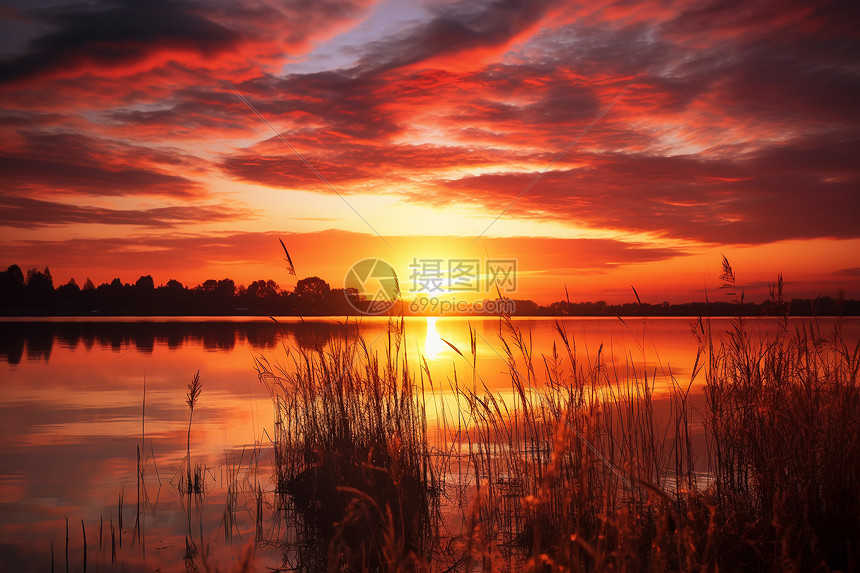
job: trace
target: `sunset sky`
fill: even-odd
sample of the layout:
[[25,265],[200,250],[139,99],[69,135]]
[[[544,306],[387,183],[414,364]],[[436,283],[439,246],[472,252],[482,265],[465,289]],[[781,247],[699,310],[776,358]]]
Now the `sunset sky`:
[[408,292],[412,259],[517,259],[517,296],[544,303],[563,299],[566,286],[572,300],[633,301],[632,284],[645,302],[680,302],[718,297],[721,253],[729,258],[750,298],[759,302],[782,272],[788,297],[860,293],[860,2],[614,2],[365,0],[192,2],[182,1],[5,2],[0,33],[0,266],[50,267],[56,285],[75,280],[132,282],[150,273],[158,285],[173,277],[189,285],[230,276],[239,284],[270,277],[287,289],[296,284],[283,265],[279,237],[290,251],[299,278],[316,275],[340,288],[351,264],[371,256],[392,262]]

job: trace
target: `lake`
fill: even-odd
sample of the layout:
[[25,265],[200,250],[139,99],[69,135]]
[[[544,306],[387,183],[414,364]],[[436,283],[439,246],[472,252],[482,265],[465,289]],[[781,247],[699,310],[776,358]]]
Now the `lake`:
[[[125,318],[43,320],[4,319],[0,324],[0,429],[0,571],[60,571],[84,569],[84,533],[88,567],[93,570],[160,571],[186,570],[187,538],[196,539],[196,550],[224,571],[245,546],[279,533],[277,519],[259,520],[258,495],[265,501],[275,488],[268,465],[274,416],[272,402],[254,367],[261,357],[288,370],[296,350],[312,350],[360,332],[371,350],[384,355],[389,333],[385,318],[341,319],[253,318],[249,317]],[[576,345],[578,359],[592,363],[599,359],[622,378],[653,378],[656,398],[674,381],[688,386],[698,347],[688,318],[565,318],[558,321]],[[424,355],[433,381],[426,381],[430,425],[437,419],[439,402],[451,403],[450,387],[455,375],[472,383],[470,328],[475,332],[477,363],[475,379],[495,394],[512,398],[498,318],[410,318],[405,320],[405,344],[414,367]],[[189,409],[186,400],[187,385],[198,370],[204,390],[193,413],[190,441],[192,459],[205,467],[206,496],[190,499],[179,493],[180,472],[188,445]],[[555,318],[514,318],[538,365],[559,340]],[[282,565],[282,557],[274,547],[257,548],[257,569]],[[777,328],[776,320],[760,319],[747,323],[755,336],[763,336]],[[853,318],[843,324],[848,341],[860,339],[860,320]],[[692,381],[691,404],[703,405],[702,380]],[[729,329],[729,319],[712,319],[715,334]],[[704,452],[704,432],[696,420],[697,441]],[[824,333],[837,319],[820,319]],[[791,329],[805,323],[791,321]]]

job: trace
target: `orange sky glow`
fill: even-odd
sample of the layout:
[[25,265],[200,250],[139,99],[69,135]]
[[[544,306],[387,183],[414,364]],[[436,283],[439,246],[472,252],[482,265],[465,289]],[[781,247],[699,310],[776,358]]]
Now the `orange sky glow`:
[[[837,294],[860,299],[860,73],[860,9],[847,3],[622,2],[402,0],[332,0],[328,2],[101,0],[85,3],[11,1],[3,10],[0,46],[0,266],[50,267],[55,281],[131,282],[148,273],[161,285],[174,277],[189,286],[229,276],[239,284],[271,278],[288,290],[296,284],[283,265],[279,237],[289,248],[299,278],[315,275],[340,288],[352,263],[374,256],[392,263],[408,297],[420,290],[409,277],[415,260],[516,259],[517,284],[510,296],[545,303],[564,299],[633,302],[632,285],[646,303],[701,301],[720,286],[721,256],[728,256],[749,299],[760,302],[781,272],[789,298]],[[493,296],[481,287],[472,296]]]

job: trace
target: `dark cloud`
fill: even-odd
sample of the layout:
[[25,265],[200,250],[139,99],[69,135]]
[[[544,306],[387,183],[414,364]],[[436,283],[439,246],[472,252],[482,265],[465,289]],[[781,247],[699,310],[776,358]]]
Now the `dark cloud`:
[[711,0],[690,4],[661,27],[661,32],[670,37],[694,43],[711,42],[726,40],[741,44],[748,41],[773,40],[781,44],[837,35],[856,36],[860,19],[860,9],[855,3],[839,0],[821,1],[812,3],[801,0],[745,2],[741,0]]
[[[411,145],[393,145],[382,147],[345,143],[335,138],[327,138],[322,141],[307,139],[295,139],[290,142],[314,168],[340,191],[351,192],[350,185],[371,181],[387,186],[399,182],[419,179],[436,170],[494,165],[505,159],[500,152],[492,150],[473,150],[459,146]],[[274,138],[264,145],[226,157],[219,166],[229,175],[240,179],[277,187],[329,192],[317,175],[278,138]]]
[[280,69],[285,54],[295,55],[308,49],[312,41],[335,33],[348,22],[354,21],[364,13],[372,0],[328,0],[310,3],[305,0],[271,1],[265,0],[231,1],[155,0],[143,2],[132,0],[98,0],[90,3],[73,3],[30,10],[22,15],[44,31],[33,38],[25,50],[0,62],[0,85],[18,83],[29,80],[64,78],[132,77],[139,73],[154,70],[147,80],[151,82],[158,77],[158,70],[177,65],[187,70],[218,72],[220,77],[259,77],[264,69]]
[[335,133],[350,138],[381,144],[401,130],[394,115],[385,109],[383,103],[389,101],[386,91],[389,85],[385,80],[368,76],[353,76],[342,71],[333,71],[289,76],[283,80],[275,80],[270,88],[278,95],[275,101],[270,100],[263,103],[262,110],[275,115],[288,114],[295,129]]
[[692,5],[657,28],[658,37],[673,46],[672,54],[675,61],[688,60],[678,71],[691,80],[705,83],[709,87],[701,96],[729,121],[754,124],[763,137],[762,127],[794,132],[798,130],[820,130],[823,125],[852,123],[856,128],[860,115],[855,103],[860,94],[860,79],[856,66],[860,53],[860,5],[849,2],[742,2],[735,0],[716,0]]
[[469,128],[485,126],[512,132],[527,133],[530,138],[540,134],[548,138],[547,144],[555,137],[572,137],[571,128],[584,126],[600,111],[601,105],[592,88],[560,71],[541,65],[496,65],[486,68],[479,73],[463,77],[463,81],[476,87],[474,94],[462,94],[458,107],[445,117],[451,122]]
[[52,25],[52,31],[35,39],[27,53],[0,63],[0,84],[47,75],[74,75],[87,68],[106,70],[126,68],[140,64],[159,53],[193,54],[200,58],[212,58],[225,51],[234,49],[240,38],[236,33],[204,17],[202,5],[187,2],[167,0],[153,0],[145,2],[127,0],[90,4],[77,4],[56,6],[32,11],[30,16]]
[[173,206],[139,210],[124,210],[85,206],[13,196],[0,196],[0,225],[16,228],[29,228],[56,225],[79,224],[129,225],[146,227],[169,228],[181,223],[201,223],[253,218],[253,215],[249,210],[213,205]]
[[[549,172],[521,198],[512,210],[514,215],[571,222],[592,227],[651,233],[667,237],[726,244],[757,244],[787,239],[823,237],[860,238],[856,215],[860,210],[860,197],[857,193],[860,177],[854,161],[860,150],[860,141],[835,138],[829,142],[813,141],[772,146],[745,158],[707,159],[695,156],[666,157],[624,154],[587,155],[585,167]],[[445,183],[444,190],[432,196],[416,196],[415,200],[441,204],[470,202],[500,211],[537,177],[537,173],[500,173],[467,177]]]
[[414,65],[442,57],[464,57],[468,54],[505,46],[523,32],[539,23],[553,3],[548,0],[521,2],[517,0],[495,0],[487,2],[460,2],[443,5],[437,8],[432,18],[396,36],[370,43],[366,48],[358,67],[376,74],[402,67]]
[[16,129],[27,128],[31,128],[39,126],[49,126],[57,124],[67,120],[68,116],[61,114],[49,114],[9,111],[2,111],[0,114],[0,128],[4,129],[11,128]]
[[75,192],[92,195],[112,195],[145,194],[190,197],[206,193],[197,182],[184,175],[177,175],[174,171],[193,172],[200,163],[186,155],[129,144],[124,142],[99,139],[79,134],[65,133],[54,134],[48,133],[24,132],[10,142],[17,145],[0,153],[0,170],[4,175],[4,189],[9,190],[40,190],[52,192]]
[[118,137],[133,135],[140,138],[162,142],[167,139],[180,142],[191,139],[222,138],[230,134],[242,136],[259,131],[258,126],[248,114],[252,113],[231,93],[227,93],[220,89],[188,89],[177,91],[171,101],[164,102],[157,109],[143,109],[121,108],[107,112],[104,126]]
[[[425,71],[420,64],[427,59],[456,55],[485,48],[500,47],[539,22],[546,14],[551,2],[520,3],[507,0],[478,4],[462,2],[438,8],[433,18],[401,33],[366,45],[360,62],[354,68],[290,75],[283,78],[264,76],[237,85],[240,91],[248,96],[261,113],[269,119],[282,118],[290,123],[289,132],[293,137],[325,134],[379,145],[402,133],[404,125],[403,109],[413,105],[425,105],[438,100],[445,85],[468,79],[453,74],[443,78],[432,77],[437,71]],[[594,106],[586,93],[563,96],[559,93],[541,109],[527,110],[527,114],[545,114],[549,104],[562,104],[552,113],[564,115],[569,106],[579,106],[579,113]],[[415,64],[415,70],[398,70]],[[462,88],[453,86],[459,93],[462,98]],[[579,105],[584,97],[586,106]]]
[[860,94],[860,76],[857,72],[856,63],[860,57],[860,41],[849,42],[832,39],[821,42],[800,43],[789,46],[766,43],[748,46],[731,65],[719,71],[723,74],[710,97],[720,102],[726,115],[741,120],[745,119],[785,126],[786,128],[836,123],[858,125],[860,114],[856,101]]

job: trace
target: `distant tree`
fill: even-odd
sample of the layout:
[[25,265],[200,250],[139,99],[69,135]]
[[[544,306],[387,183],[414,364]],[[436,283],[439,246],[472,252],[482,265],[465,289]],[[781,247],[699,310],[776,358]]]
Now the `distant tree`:
[[162,312],[166,314],[188,314],[197,311],[189,306],[192,293],[187,290],[182,283],[175,279],[169,279],[165,285],[158,287],[157,291],[159,304],[161,305]]
[[[156,304],[156,293],[154,281],[151,275],[140,276],[133,286],[130,286],[124,294],[124,301],[123,306],[133,310],[134,314],[147,315],[155,313]],[[118,309],[119,313],[124,310]]]
[[279,286],[271,279],[269,280],[258,280],[251,283],[247,289],[247,295],[252,298],[271,298],[277,296],[279,292]]
[[22,286],[24,285],[24,275],[21,269],[17,264],[12,264],[14,265],[9,266],[5,272],[5,274],[9,279],[11,284],[14,284]]
[[40,284],[44,284],[49,285],[52,290],[53,288],[53,280],[49,268],[45,267],[44,271],[40,271],[36,268],[32,268],[28,270],[27,275],[26,283],[28,287],[34,287],[38,288]]
[[0,308],[7,309],[11,309],[20,306],[25,295],[24,277],[23,273],[18,265],[10,265],[6,271],[0,272]]
[[79,296],[80,304],[80,308],[82,312],[90,313],[98,309],[98,292],[92,280],[88,276],[81,290]]
[[522,315],[535,315],[538,307],[536,303],[530,300],[514,300],[515,314]]
[[74,278],[70,278],[70,280],[65,284],[57,288],[56,291],[58,300],[65,308],[68,312],[69,307],[73,307],[79,303],[81,290]]
[[146,275],[141,277],[135,282],[135,287],[141,290],[150,291],[154,290],[155,287],[153,277],[150,275]]
[[29,295],[33,301],[38,303],[48,301],[54,292],[53,280],[49,268],[45,267],[44,271],[40,271],[35,268],[28,270],[26,284]]
[[302,299],[308,300],[312,302],[318,302],[323,300],[329,293],[331,289],[329,285],[319,277],[313,276],[302,279],[298,281],[294,290],[295,294]]
[[348,287],[344,289],[335,289],[331,292],[334,292],[334,290],[338,290],[347,298],[354,304],[366,301],[365,295],[359,292],[359,290],[355,287]]
[[349,287],[345,289],[332,288],[320,307],[320,314],[339,315],[349,315],[355,313],[355,308],[363,308],[366,303],[366,297],[360,293],[355,287]]
[[111,314],[120,313],[124,311],[128,301],[124,296],[124,289],[123,284],[119,278],[115,278],[109,283],[102,283],[97,287],[94,298],[96,307],[99,311]]
[[209,279],[193,290],[194,303],[199,305],[200,312],[216,314],[222,314],[229,309],[234,307],[234,298],[236,290],[235,284],[232,279],[226,278],[221,280]]
[[235,284],[233,280],[228,278],[217,281],[216,292],[222,297],[227,298],[231,298],[235,296],[236,292],[236,288]]

